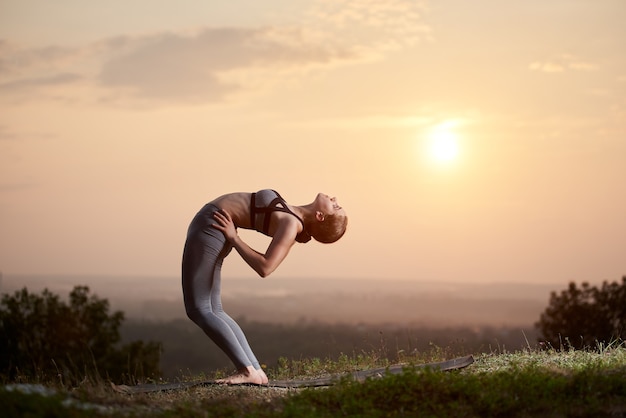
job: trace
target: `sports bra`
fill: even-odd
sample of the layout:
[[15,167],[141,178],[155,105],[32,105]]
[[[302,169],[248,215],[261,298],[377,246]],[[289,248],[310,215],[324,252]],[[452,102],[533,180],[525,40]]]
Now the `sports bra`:
[[303,229],[296,237],[296,242],[305,243],[309,241],[312,237],[304,230],[304,222],[300,217],[290,210],[285,200],[281,197],[279,193],[271,189],[265,189],[251,194],[250,207],[250,221],[253,229],[266,235],[269,235],[269,226],[272,212],[281,212],[288,213],[296,217],[302,223]]

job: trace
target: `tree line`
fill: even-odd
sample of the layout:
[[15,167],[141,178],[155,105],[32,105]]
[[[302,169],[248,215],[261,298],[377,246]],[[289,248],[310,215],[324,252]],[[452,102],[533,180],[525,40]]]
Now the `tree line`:
[[87,377],[106,378],[118,381],[132,381],[134,377],[159,373],[160,342],[134,341],[120,345],[120,326],[124,320],[124,314],[119,311],[109,313],[109,301],[90,294],[87,286],[77,286],[70,292],[68,303],[46,289],[40,294],[31,293],[25,288],[12,295],[4,295],[0,303],[0,377],[6,381],[24,381],[49,379],[53,378],[63,384],[73,384]]
[[[175,320],[165,323],[126,321],[122,311],[110,312],[108,301],[89,294],[89,287],[77,286],[71,291],[67,302],[46,289],[40,294],[29,293],[26,288],[9,295],[3,295],[0,304],[0,381],[58,380],[65,384],[75,384],[85,378],[102,378],[125,383],[163,376],[173,377],[230,367],[230,362],[191,321]],[[564,291],[551,293],[549,304],[532,330],[450,328],[446,329],[395,325],[331,325],[304,321],[291,325],[254,323],[243,318],[239,320],[261,362],[273,368],[281,359],[322,358],[335,359],[339,356],[365,354],[383,356],[392,361],[400,359],[403,355],[431,350],[435,346],[451,355],[504,350],[513,351],[537,342],[552,349],[588,349],[623,341],[626,334],[626,275],[621,282],[604,282],[598,288],[583,282],[580,286],[572,282]]]

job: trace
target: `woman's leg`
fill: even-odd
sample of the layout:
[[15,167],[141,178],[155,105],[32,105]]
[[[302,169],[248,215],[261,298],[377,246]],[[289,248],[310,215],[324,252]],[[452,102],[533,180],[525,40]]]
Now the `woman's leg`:
[[222,309],[220,292],[221,288],[221,267],[224,258],[231,250],[221,232],[211,227],[213,210],[205,208],[196,217],[190,226],[188,236],[183,255],[182,272],[183,290],[186,310],[188,315],[228,356],[241,373],[225,383],[243,383],[247,382],[266,383],[267,379],[264,374],[256,372],[260,367],[240,327]]
[[260,365],[249,344],[242,329],[240,327],[232,317],[231,317],[223,310],[221,298],[221,262],[216,267],[214,273],[214,281],[211,293],[211,302],[212,312],[226,324],[228,325],[251,364],[255,369],[259,369]]
[[[221,319],[230,327],[237,339],[241,347],[244,351],[252,366],[262,377],[262,383],[267,383],[268,379],[258,361],[251,348],[243,331],[233,318],[227,314],[222,308],[221,295],[221,280],[216,280],[211,294],[213,311]],[[221,269],[221,263],[217,268],[217,272],[216,277],[221,277],[220,271]]]

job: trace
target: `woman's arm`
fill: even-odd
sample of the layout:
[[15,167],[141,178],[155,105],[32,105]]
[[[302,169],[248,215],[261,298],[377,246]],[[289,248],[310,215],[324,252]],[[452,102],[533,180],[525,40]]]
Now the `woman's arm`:
[[221,212],[215,212],[214,217],[218,223],[212,226],[223,232],[225,236],[250,267],[254,270],[262,277],[266,277],[276,269],[286,257],[295,242],[295,238],[298,232],[298,225],[294,217],[294,222],[286,221],[280,223],[265,254],[263,254],[253,249],[238,236],[236,228],[229,213],[223,209]]

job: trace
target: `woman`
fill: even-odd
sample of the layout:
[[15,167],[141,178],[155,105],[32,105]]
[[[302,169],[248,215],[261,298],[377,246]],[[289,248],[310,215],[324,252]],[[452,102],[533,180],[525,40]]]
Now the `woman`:
[[[266,189],[253,193],[232,193],[221,196],[204,206],[192,221],[189,227],[183,255],[182,268],[182,282],[185,306],[188,317],[202,329],[228,356],[236,366],[237,373],[218,382],[229,384],[267,384],[268,379],[251,349],[241,328],[221,307],[221,267],[224,259],[234,247],[247,264],[262,277],[268,276],[280,265],[295,242],[307,243],[312,237],[319,242],[332,243],[341,238],[346,231],[347,217],[344,210],[338,205],[336,199],[320,193],[311,204],[300,206],[291,206],[274,190]],[[237,235],[237,228],[254,229],[273,238],[265,253],[256,252]]]

